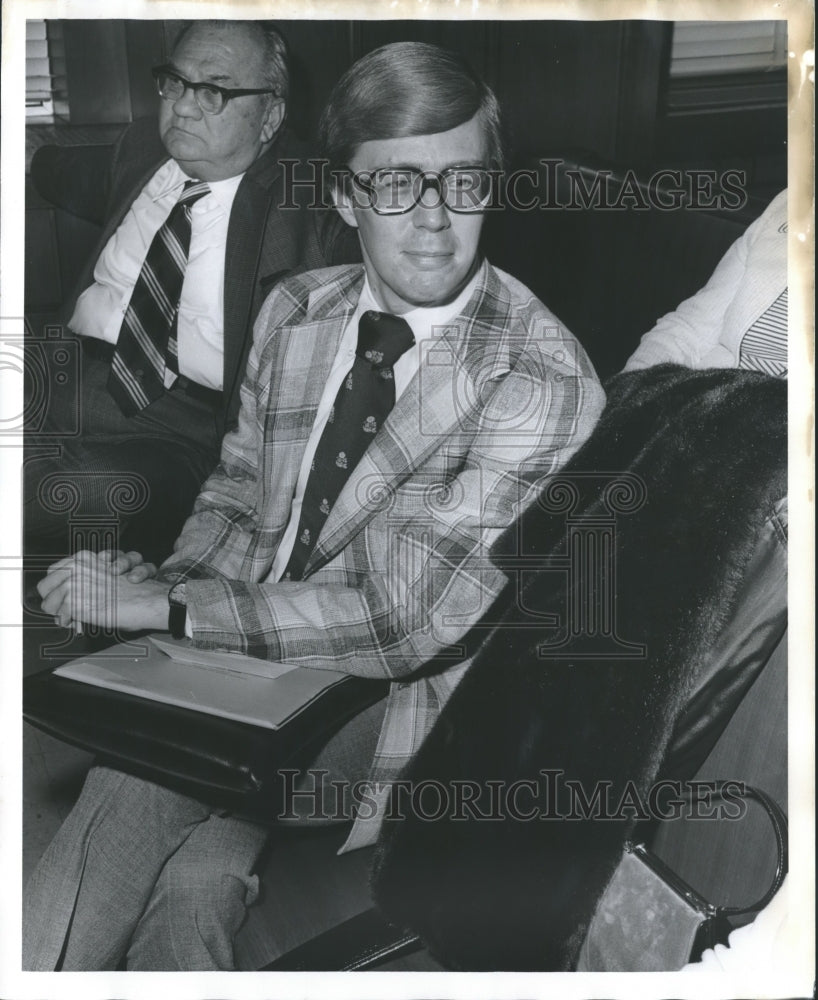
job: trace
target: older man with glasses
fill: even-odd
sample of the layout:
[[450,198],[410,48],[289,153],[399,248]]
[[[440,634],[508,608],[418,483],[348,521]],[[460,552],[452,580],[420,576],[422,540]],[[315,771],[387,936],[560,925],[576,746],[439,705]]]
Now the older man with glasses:
[[[470,664],[465,639],[509,581],[489,557],[492,545],[590,433],[603,407],[604,395],[582,347],[529,290],[482,259],[478,249],[490,173],[502,168],[499,108],[493,94],[458,57],[432,45],[397,42],[358,61],[336,85],[321,121],[321,150],[329,164],[337,213],[358,233],[364,263],[296,275],[270,294],[257,320],[238,428],[224,439],[221,463],[205,484],[174,550],[157,575],[135,582],[90,553],[55,566],[40,585],[44,608],[63,623],[115,621],[122,629],[167,629],[198,647],[220,647],[262,659],[390,681],[388,696],[345,724],[317,753],[303,779],[309,808],[326,793],[317,819],[354,819],[344,850],[375,841],[393,780],[412,757]],[[80,800],[38,867],[26,895],[25,968],[233,968],[233,936],[257,890],[254,867],[268,830],[146,781],[98,767],[92,769]],[[363,783],[369,791],[358,814],[341,793]]]
[[153,70],[159,96],[159,118],[137,122],[121,136],[109,167],[106,228],[81,280],[67,326],[80,337],[82,382],[78,392],[51,399],[46,425],[40,429],[26,465],[25,524],[27,552],[54,556],[69,552],[68,519],[55,498],[69,490],[77,496],[76,516],[111,522],[110,498],[121,488],[132,497],[131,509],[117,511],[125,545],[136,545],[155,559],[165,557],[203,481],[217,462],[222,435],[235,423],[239,406],[238,392],[251,339],[252,324],[266,294],[287,273],[332,262],[324,248],[320,212],[278,207],[287,202],[280,157],[299,157],[301,150],[283,133],[289,84],[285,42],[267,22],[205,21],[191,23],[180,35],[168,63]]

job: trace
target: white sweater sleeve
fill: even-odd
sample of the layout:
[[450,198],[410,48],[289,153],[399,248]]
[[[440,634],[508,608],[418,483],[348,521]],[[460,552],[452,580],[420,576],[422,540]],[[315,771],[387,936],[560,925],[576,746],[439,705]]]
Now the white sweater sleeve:
[[718,945],[704,952],[700,961],[686,965],[681,972],[711,972],[744,973],[756,971],[762,973],[789,972],[789,949],[786,928],[789,915],[788,882],[786,878],[772,901],[761,911],[753,922],[734,931],[729,935],[727,945]]

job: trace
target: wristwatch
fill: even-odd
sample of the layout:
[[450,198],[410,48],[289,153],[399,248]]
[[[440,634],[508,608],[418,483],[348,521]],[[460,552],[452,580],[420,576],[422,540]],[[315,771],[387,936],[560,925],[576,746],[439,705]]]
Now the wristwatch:
[[187,616],[186,581],[181,581],[172,586],[168,594],[169,609],[168,622],[168,629],[174,639],[181,639],[185,637],[185,629]]

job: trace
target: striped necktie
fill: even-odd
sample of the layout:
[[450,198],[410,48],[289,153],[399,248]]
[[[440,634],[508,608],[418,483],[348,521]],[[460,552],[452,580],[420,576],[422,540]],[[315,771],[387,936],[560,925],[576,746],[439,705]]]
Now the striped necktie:
[[294,547],[282,580],[300,580],[326,520],[344,485],[395,404],[393,365],[415,342],[409,323],[400,317],[369,310],[360,317],[355,360],[336,396],[329,418],[318,443],[304,495]]
[[191,205],[210,191],[207,183],[188,181],[167,219],[153,238],[127,308],[112,360],[107,387],[125,416],[133,416],[161,397],[178,375],[177,316],[191,238]]

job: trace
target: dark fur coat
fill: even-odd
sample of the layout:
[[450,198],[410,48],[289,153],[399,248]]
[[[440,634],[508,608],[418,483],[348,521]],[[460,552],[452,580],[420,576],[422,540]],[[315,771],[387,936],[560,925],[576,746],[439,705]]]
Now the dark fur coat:
[[[786,383],[760,375],[729,370],[692,371],[668,365],[615,377],[608,386],[609,403],[595,432],[551,486],[547,500],[533,504],[492,554],[514,580],[495,611],[499,625],[482,634],[475,660],[403,778],[430,793],[385,823],[372,871],[376,904],[392,923],[414,930],[443,964],[454,969],[565,970],[572,968],[598,899],[621,858],[623,844],[662,765],[672,730],[705,654],[727,619],[759,528],[786,490]],[[612,507],[616,518],[610,551],[599,541],[586,574],[582,555],[568,573],[572,549],[566,538],[579,525],[587,536],[610,527]],[[609,603],[582,580],[595,575],[596,589],[614,595]],[[501,789],[519,791],[504,803]],[[541,571],[521,572],[530,563]]]

